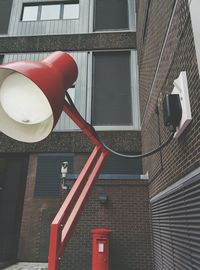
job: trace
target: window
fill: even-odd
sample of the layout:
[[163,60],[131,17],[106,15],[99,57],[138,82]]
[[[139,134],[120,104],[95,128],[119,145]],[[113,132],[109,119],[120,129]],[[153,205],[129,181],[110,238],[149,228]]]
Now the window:
[[132,113],[132,101],[131,86],[130,63],[130,52],[124,51],[120,52],[110,52],[94,53],[93,60],[93,75],[92,108],[92,124],[96,126],[118,126],[131,125],[133,124]]
[[40,154],[38,157],[38,162],[36,175],[35,196],[36,197],[58,197],[59,195],[60,187],[60,183],[61,163],[65,161],[69,161],[68,173],[71,174],[73,173],[73,154]]
[[23,16],[22,20],[25,21],[36,21],[37,19],[38,10],[38,6],[25,6],[23,12]]
[[150,8],[151,0],[148,0],[147,5],[146,13],[144,26],[143,35],[143,42],[147,34],[148,28],[149,18]]
[[79,17],[79,4],[64,4],[63,19],[78,19]]
[[70,1],[66,3],[55,3],[57,2],[45,4],[40,3],[38,4],[26,4],[23,6],[22,21],[28,21],[47,20],[68,19],[78,19],[79,17],[79,2],[77,1]]
[[95,0],[95,5],[94,26],[94,30],[98,30],[127,29],[129,28],[128,4],[128,0]]
[[13,0],[3,0],[5,1],[0,1],[0,34],[7,34],[8,30],[8,29],[10,18],[11,11],[12,5]]
[[[135,159],[133,162],[133,159],[124,159],[118,156],[111,154],[109,158],[110,159],[107,159],[101,171],[101,178],[106,177],[104,176],[110,175],[110,178],[114,176],[112,175],[118,175],[118,179],[119,178],[127,177],[127,175],[131,175],[133,179],[133,175],[138,175],[142,174],[142,160],[141,158]],[[126,154],[128,153],[123,153]]]
[[60,17],[60,11],[61,5],[42,5],[41,8],[41,15],[40,19],[43,20],[52,20],[59,19]]
[[3,62],[4,55],[0,55],[0,64],[4,63]]
[[73,102],[75,103],[75,86],[73,86],[67,90],[68,93]]
[[190,9],[191,19],[193,31],[194,38],[195,44],[196,53],[197,59],[199,70],[199,75],[200,73],[200,27],[199,29],[200,21],[199,13],[200,7],[200,1],[198,0],[191,0],[190,3]]

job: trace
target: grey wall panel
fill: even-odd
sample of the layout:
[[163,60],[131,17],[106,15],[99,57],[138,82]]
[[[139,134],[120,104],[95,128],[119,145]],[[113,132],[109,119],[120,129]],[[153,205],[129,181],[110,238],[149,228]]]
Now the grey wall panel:
[[[80,0],[80,4],[79,19],[52,20],[52,21],[48,20],[44,21],[38,21],[22,22],[21,19],[23,3],[34,3],[41,2],[40,0],[13,0],[13,6],[12,10],[10,23],[8,35],[12,36],[16,36],[23,35],[21,36],[37,35],[60,34],[88,33],[89,29],[89,8],[90,0]],[[42,2],[48,2],[50,1],[44,0]]]
[[[83,117],[86,117],[86,109],[87,87],[87,52],[73,52],[75,53],[70,53],[70,54],[75,60],[78,66],[79,72],[78,78],[75,84],[75,104],[77,108]],[[21,54],[6,54],[4,58],[4,63],[13,62],[11,61],[29,60],[36,61],[44,59],[48,54],[49,53],[31,53],[23,54],[25,53]],[[78,128],[68,116],[64,113],[62,113],[61,117],[56,126],[54,130],[55,131],[57,131],[78,130]]]

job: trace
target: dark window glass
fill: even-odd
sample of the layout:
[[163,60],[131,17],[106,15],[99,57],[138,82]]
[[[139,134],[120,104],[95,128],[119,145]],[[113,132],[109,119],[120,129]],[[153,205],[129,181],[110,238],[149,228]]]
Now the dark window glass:
[[102,126],[111,126],[128,125],[132,125],[131,85],[130,80],[130,52],[115,52],[111,53],[105,52],[107,53],[95,53],[93,60],[93,84],[92,107],[92,124]]
[[128,0],[95,0],[95,5],[94,26],[94,30],[100,30],[119,29],[128,29],[129,25],[128,20]]
[[7,34],[9,23],[11,10],[13,1],[11,0],[1,0],[0,3],[0,34]]
[[[125,159],[115,155],[111,155],[106,161],[101,172],[101,174],[111,174],[132,175],[138,175],[142,174],[142,163],[140,158],[134,160],[132,159]],[[128,154],[130,154],[129,152]]]
[[2,55],[0,55],[0,64],[4,63],[3,62],[3,60],[4,56]]
[[17,256],[21,223],[23,205],[27,175],[28,163],[28,156],[13,153],[11,154],[2,154],[1,152],[0,157],[0,222],[0,262],[8,261],[12,261],[16,260]]
[[147,34],[148,28],[149,19],[150,7],[151,0],[148,0],[146,13],[145,20],[144,28],[143,35],[143,42]]
[[61,181],[60,177],[61,171],[61,166],[62,162],[67,161],[68,161],[69,165],[68,169],[68,173],[71,174],[73,173],[73,154],[42,154],[38,156],[38,160],[36,176],[35,195],[35,197],[58,197],[59,195],[60,185]]

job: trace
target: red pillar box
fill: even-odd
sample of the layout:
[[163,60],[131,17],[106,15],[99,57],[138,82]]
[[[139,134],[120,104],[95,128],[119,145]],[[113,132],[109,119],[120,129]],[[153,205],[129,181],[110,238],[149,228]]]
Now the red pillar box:
[[105,228],[97,228],[99,229],[95,229],[91,230],[92,238],[92,270],[109,270],[109,235],[112,231],[112,230]]

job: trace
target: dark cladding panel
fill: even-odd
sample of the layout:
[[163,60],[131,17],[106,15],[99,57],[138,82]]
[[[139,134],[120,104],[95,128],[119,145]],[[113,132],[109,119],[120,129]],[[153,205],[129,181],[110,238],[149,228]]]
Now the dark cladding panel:
[[[130,159],[122,158],[120,157],[115,155],[111,155],[106,161],[105,164],[102,169],[101,174],[112,174],[131,175],[138,175],[142,174],[142,165],[141,158],[135,159]],[[129,153],[123,153],[126,154],[131,154]],[[133,154],[135,153],[130,153]]]
[[129,28],[128,17],[128,1],[126,0],[96,0],[95,3],[95,7],[94,26],[94,30],[100,30],[119,29],[127,29]]
[[69,164],[68,169],[68,173],[71,174],[73,173],[73,155],[71,154],[40,154],[38,157],[38,162],[36,176],[35,194],[33,195],[36,197],[57,197],[59,196],[60,186],[61,178],[60,180],[61,170],[61,166],[62,162],[67,161],[68,161]]
[[0,64],[4,63],[3,62],[4,55],[0,55]]
[[0,34],[7,34],[9,24],[10,16],[13,0],[0,0]]
[[2,154],[1,152],[0,157],[0,262],[8,262],[15,261],[17,257],[17,252],[18,248],[21,222],[24,199],[25,189],[27,176],[28,164],[28,156],[20,154]]
[[94,53],[93,69],[94,68],[92,105],[92,124],[102,126],[111,126],[132,125],[132,116],[131,93],[130,70],[130,52],[108,52],[104,53]]

